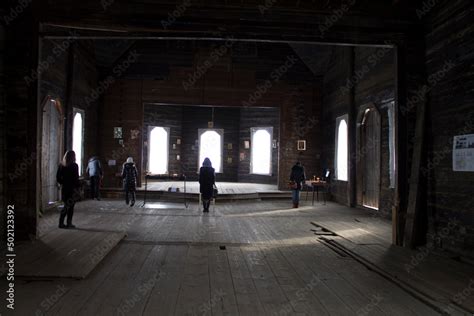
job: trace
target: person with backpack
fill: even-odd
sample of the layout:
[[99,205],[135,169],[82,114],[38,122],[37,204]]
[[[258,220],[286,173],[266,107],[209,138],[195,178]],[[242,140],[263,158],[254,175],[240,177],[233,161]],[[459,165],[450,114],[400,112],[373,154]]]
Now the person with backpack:
[[93,199],[101,200],[100,199],[100,183],[103,176],[103,172],[101,166],[100,159],[96,156],[94,156],[90,158],[86,171],[89,175],[90,179],[91,197]]

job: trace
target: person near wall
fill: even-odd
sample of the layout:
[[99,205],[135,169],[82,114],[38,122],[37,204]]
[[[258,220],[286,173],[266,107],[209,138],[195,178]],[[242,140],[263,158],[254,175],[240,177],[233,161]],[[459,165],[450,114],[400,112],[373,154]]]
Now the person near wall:
[[202,199],[203,207],[204,208],[203,212],[209,212],[209,208],[212,197],[213,197],[215,181],[215,171],[209,158],[205,158],[203,162],[201,169],[200,167],[199,177],[200,191]]
[[[67,151],[63,158],[62,162],[59,166],[56,176],[58,183],[62,186],[61,191],[61,196],[64,206],[60,213],[59,224],[59,228],[76,228],[72,223],[75,203],[79,196],[78,190],[80,186],[79,179],[78,166],[76,163],[76,156],[74,151]],[[67,225],[64,224],[64,220],[67,216]]]
[[138,172],[132,157],[128,157],[126,161],[123,165],[122,174],[123,183],[123,187],[125,192],[126,204],[130,204],[131,208],[135,204],[136,194],[136,189],[138,174]]
[[101,180],[103,177],[103,173],[100,162],[99,158],[96,156],[94,156],[90,158],[86,171],[89,174],[91,186],[91,198],[94,199],[100,200],[100,184]]
[[292,192],[293,208],[298,208],[299,204],[300,196],[300,192],[302,187],[302,183],[306,180],[304,168],[299,161],[292,167],[290,177],[290,184]]

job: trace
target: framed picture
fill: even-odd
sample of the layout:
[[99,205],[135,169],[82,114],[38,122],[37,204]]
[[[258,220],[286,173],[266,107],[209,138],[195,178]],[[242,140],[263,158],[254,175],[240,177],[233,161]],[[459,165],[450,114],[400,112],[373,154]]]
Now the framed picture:
[[298,140],[297,143],[297,150],[302,151],[306,150],[306,141],[304,140]]

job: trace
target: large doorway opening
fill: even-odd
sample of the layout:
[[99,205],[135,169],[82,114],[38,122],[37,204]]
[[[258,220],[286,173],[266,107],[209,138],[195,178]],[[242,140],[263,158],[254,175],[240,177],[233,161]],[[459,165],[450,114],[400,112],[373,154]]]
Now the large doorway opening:
[[41,206],[43,210],[47,208],[51,205],[60,200],[59,190],[56,184],[56,174],[58,166],[61,161],[64,148],[64,131],[64,116],[60,102],[56,100],[48,98],[44,104],[42,114],[42,129],[41,164]]
[[366,207],[378,210],[379,206],[381,182],[381,119],[380,114],[375,106],[369,106],[361,111],[359,122],[358,143],[358,157],[360,157],[358,167],[358,204]]

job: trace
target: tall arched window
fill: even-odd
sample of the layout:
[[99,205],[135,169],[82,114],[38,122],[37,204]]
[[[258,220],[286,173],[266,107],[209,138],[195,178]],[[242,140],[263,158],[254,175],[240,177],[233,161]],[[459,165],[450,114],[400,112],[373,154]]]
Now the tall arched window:
[[340,116],[336,121],[336,166],[335,171],[336,179],[343,181],[348,181],[348,123],[348,115]]
[[199,166],[201,166],[204,159],[207,157],[211,160],[212,165],[216,172],[222,172],[222,152],[223,134],[223,130],[199,130],[200,137],[199,138]]
[[149,166],[149,171],[153,174],[164,174],[168,173],[168,166],[169,144],[169,133],[167,129],[163,127],[151,127],[149,135],[149,154],[148,158]]
[[74,109],[73,130],[72,146],[74,151],[76,155],[76,162],[79,168],[79,175],[82,175],[83,155],[83,143],[84,121],[84,117],[82,111]]
[[256,174],[260,174],[267,175],[271,174],[272,143],[272,130],[271,126],[266,128],[251,128],[251,173]]

